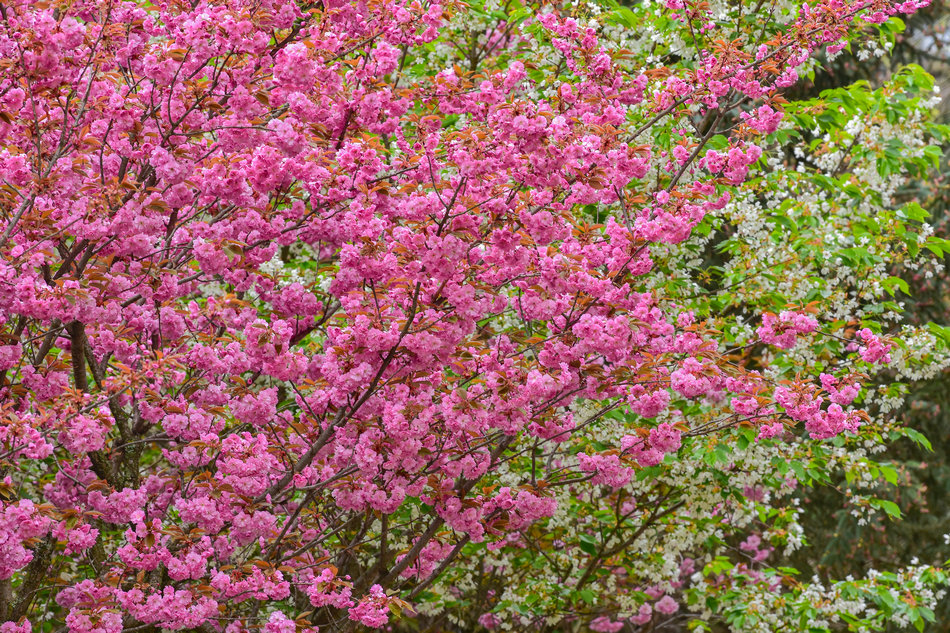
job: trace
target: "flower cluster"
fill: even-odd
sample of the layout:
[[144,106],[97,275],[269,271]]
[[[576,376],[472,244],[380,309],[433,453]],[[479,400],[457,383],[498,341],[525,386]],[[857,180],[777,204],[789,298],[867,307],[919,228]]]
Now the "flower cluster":
[[782,348],[790,348],[795,345],[798,335],[814,332],[818,327],[818,322],[813,318],[801,312],[789,311],[783,311],[777,315],[769,313],[764,314],[762,318],[762,325],[756,330],[762,341]]

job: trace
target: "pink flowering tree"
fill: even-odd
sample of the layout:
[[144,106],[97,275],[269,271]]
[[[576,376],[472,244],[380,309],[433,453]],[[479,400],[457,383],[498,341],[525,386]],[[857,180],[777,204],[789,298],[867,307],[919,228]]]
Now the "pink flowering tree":
[[[924,625],[947,577],[939,568],[918,564],[857,579],[799,582],[781,557],[803,545],[796,491],[802,485],[840,484],[857,512],[895,512],[874,494],[874,481],[894,482],[872,448],[906,433],[888,414],[905,375],[950,361],[915,330],[897,330],[901,306],[884,295],[910,289],[893,271],[947,245],[928,234],[922,210],[901,199],[900,183],[930,170],[941,128],[928,124],[933,84],[916,68],[875,90],[863,85],[809,102],[788,102],[781,95],[814,69],[815,59],[894,35],[898,18],[925,3],[882,0],[716,4],[679,0],[644,5],[322,0],[72,1],[0,1],[0,405],[0,632],[240,631],[351,631],[366,627],[617,631],[660,626],[830,630],[834,622],[878,630],[890,620]],[[870,377],[885,366],[895,375],[879,387]]]

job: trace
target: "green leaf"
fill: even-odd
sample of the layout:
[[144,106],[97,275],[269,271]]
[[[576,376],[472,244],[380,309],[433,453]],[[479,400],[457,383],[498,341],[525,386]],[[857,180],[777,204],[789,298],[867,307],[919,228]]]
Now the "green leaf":
[[894,610],[897,606],[897,602],[891,594],[888,588],[880,585],[876,590],[876,594],[887,609],[886,613],[888,614]]
[[946,253],[950,252],[950,240],[933,236],[926,238],[925,247],[932,251],[936,255],[941,257]]
[[740,435],[737,439],[737,445],[741,451],[745,449],[750,445],[750,440],[744,435]]
[[950,345],[950,328],[931,322],[928,325],[928,330],[944,343]]
[[883,500],[877,500],[876,504],[872,503],[872,505],[877,505],[881,509],[882,509],[890,516],[895,519],[901,519],[901,512],[899,506],[895,503],[891,501],[881,499]]
[[581,550],[589,555],[594,556],[598,553],[598,547],[596,539],[591,534],[581,534],[579,546]]
[[887,482],[893,485],[897,485],[898,477],[897,471],[892,467],[887,465],[881,464],[880,469],[882,475]]
[[924,447],[932,453],[933,449],[931,443],[923,434],[913,429],[904,429],[904,434],[917,444]]
[[882,285],[889,295],[893,297],[896,291],[895,288],[898,289],[905,294],[910,295],[909,287],[906,281],[898,277],[892,276],[882,280]]
[[623,23],[630,28],[636,28],[639,21],[635,14],[627,7],[619,7],[615,12]]
[[807,474],[805,469],[802,464],[795,461],[791,461],[789,465],[799,481],[806,484],[810,482],[811,478]]
[[715,450],[717,461],[721,463],[727,463],[731,461],[732,457],[731,451],[727,445],[723,444],[717,444],[714,450]]

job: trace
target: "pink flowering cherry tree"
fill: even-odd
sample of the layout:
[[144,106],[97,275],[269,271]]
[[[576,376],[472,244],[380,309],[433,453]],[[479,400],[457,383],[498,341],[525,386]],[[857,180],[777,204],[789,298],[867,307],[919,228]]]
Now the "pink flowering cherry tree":
[[[877,629],[893,612],[916,623],[946,577],[926,565],[832,586],[822,612],[773,560],[775,547],[801,545],[794,508],[777,504],[809,476],[818,457],[866,466],[858,453],[826,448],[874,422],[857,399],[870,373],[898,349],[871,314],[835,315],[829,298],[744,283],[742,294],[696,284],[701,237],[736,226],[751,197],[782,190],[763,173],[777,149],[806,141],[792,137],[817,105],[791,106],[781,95],[813,67],[814,55],[839,52],[923,1],[742,2],[723,7],[683,0],[652,5],[280,0],[3,0],[0,4],[0,478],[0,633],[170,631],[297,633],[383,627],[619,631],[670,623],[752,625],[736,605],[761,605],[756,627],[847,617]],[[862,192],[860,166],[877,159],[859,146],[845,162]],[[748,254],[735,240],[723,243],[735,266]],[[890,604],[879,591],[905,591],[914,603]],[[877,295],[855,291],[854,306],[876,306]],[[883,242],[898,234],[896,222],[872,233]],[[847,269],[863,270],[864,260],[850,252]],[[900,163],[887,177],[911,173]]]

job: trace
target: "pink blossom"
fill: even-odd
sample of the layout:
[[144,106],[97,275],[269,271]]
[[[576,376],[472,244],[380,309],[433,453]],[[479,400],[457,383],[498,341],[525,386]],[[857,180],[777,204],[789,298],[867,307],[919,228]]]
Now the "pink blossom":
[[638,625],[644,625],[650,622],[653,617],[653,609],[651,605],[646,602],[639,607],[638,613],[630,618],[631,622]]
[[590,630],[600,633],[616,633],[623,628],[623,621],[616,621],[607,616],[601,616],[594,619],[590,622]]
[[21,623],[17,623],[10,621],[0,624],[0,633],[32,633],[32,623],[27,619],[23,619]]
[[349,609],[349,618],[371,628],[380,628],[388,623],[389,604],[389,599],[385,592],[380,585],[376,584],[371,587],[369,593],[361,599],[357,605]]
[[762,325],[756,330],[762,341],[786,349],[794,346],[798,335],[814,332],[818,327],[818,322],[813,318],[803,313],[791,311],[783,311],[777,316],[771,313],[763,314]]
[[500,618],[494,613],[489,612],[481,615],[478,619],[478,624],[488,630],[492,630],[497,628],[500,626],[501,622]]
[[876,364],[887,364],[891,362],[891,358],[889,352],[892,348],[891,344],[883,342],[881,338],[876,335],[868,328],[864,328],[857,333],[857,337],[863,344],[860,349],[860,355],[863,360],[869,363]]
[[671,596],[665,595],[654,605],[655,610],[666,615],[671,615],[679,610],[679,605]]

